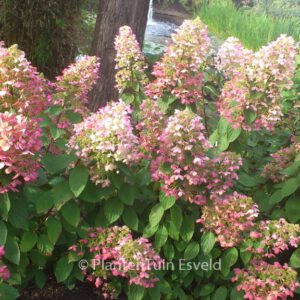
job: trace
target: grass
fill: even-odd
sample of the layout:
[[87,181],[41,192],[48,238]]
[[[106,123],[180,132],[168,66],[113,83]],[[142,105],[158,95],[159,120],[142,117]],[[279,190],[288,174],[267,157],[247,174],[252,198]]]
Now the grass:
[[203,5],[197,13],[208,26],[210,31],[217,36],[223,39],[225,39],[230,36],[234,36],[240,39],[246,47],[256,50],[271,41],[276,39],[281,34],[285,33],[288,35],[293,36],[295,40],[300,41],[300,22],[299,17],[277,17],[258,12],[252,9],[238,9],[233,5],[231,1],[223,0],[215,0],[209,4]]

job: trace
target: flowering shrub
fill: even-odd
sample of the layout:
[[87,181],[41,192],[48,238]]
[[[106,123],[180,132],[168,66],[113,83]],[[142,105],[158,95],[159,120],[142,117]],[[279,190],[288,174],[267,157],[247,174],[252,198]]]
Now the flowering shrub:
[[201,121],[201,117],[188,110],[181,111],[175,110],[174,115],[169,117],[166,128],[162,132],[160,139],[160,145],[157,158],[153,160],[151,167],[153,180],[160,180],[164,183],[163,190],[170,196],[181,197],[190,202],[195,203],[200,205],[206,203],[208,192],[212,198],[216,195],[221,195],[233,184],[232,180],[237,178],[236,172],[239,168],[241,164],[239,156],[232,153],[223,153],[216,157],[210,158],[207,153],[213,148],[205,136],[205,128]]
[[258,208],[251,198],[244,195],[241,195],[235,192],[233,195],[226,195],[224,198],[203,207],[201,219],[197,221],[203,225],[203,231],[211,231],[215,233],[220,244],[223,248],[233,247],[240,244],[254,226],[254,222],[259,213]]
[[128,164],[138,161],[138,156],[137,149],[138,139],[134,134],[130,119],[130,115],[131,111],[130,107],[123,102],[116,103],[112,103],[101,109],[96,113],[91,115],[79,124],[75,125],[74,131],[74,135],[70,141],[70,146],[77,151],[78,156],[84,161],[85,165],[90,165],[89,171],[92,179],[96,184],[100,184],[104,187],[109,185],[108,173],[118,169],[117,162]]
[[100,65],[96,57],[90,56],[81,56],[77,62],[64,69],[62,75],[57,77],[56,88],[57,92],[54,97],[55,99],[54,103],[63,105],[67,108],[71,108],[76,111],[85,110],[85,106],[88,102],[88,93],[91,89],[95,83],[98,77],[98,73]]
[[116,86],[120,94],[127,93],[130,95],[134,94],[136,91],[136,89],[139,85],[144,86],[148,81],[145,71],[147,67],[142,53],[141,52],[139,45],[130,27],[126,26],[120,27],[119,33],[116,37],[115,41],[116,59],[115,57],[116,65],[116,70],[117,70],[115,78],[116,82]]
[[297,247],[300,241],[300,228],[298,224],[290,224],[284,219],[274,220],[276,221],[271,220],[261,221],[258,225],[256,230],[250,233],[250,237],[258,246],[258,248],[252,250],[258,254],[265,253],[264,255],[268,257],[274,257],[281,252],[289,249],[289,247]]
[[148,96],[154,99],[157,99],[172,95],[182,104],[186,104],[193,103],[202,99],[203,74],[200,69],[204,66],[206,57],[210,48],[210,44],[207,27],[198,18],[193,21],[184,21],[183,23],[176,33],[172,35],[172,41],[166,50],[162,60],[155,64],[153,69],[154,81],[148,85],[146,92]]
[[[229,39],[221,49],[218,55],[217,68],[226,69],[225,73],[231,78],[225,84],[219,102],[219,113],[236,126],[241,126],[247,130],[254,129],[263,129],[272,130],[282,117],[282,89],[289,89],[292,83],[291,79],[295,73],[296,46],[295,42],[293,38],[282,35],[276,40],[253,54],[249,51],[245,50],[236,39]],[[238,51],[239,55],[234,56]]]
[[87,281],[106,299],[219,299],[284,299],[296,297],[300,265],[299,192],[300,184],[299,141],[300,131],[298,111],[300,72],[295,60],[296,44],[291,38],[283,36],[256,52],[248,50],[235,38],[229,38],[220,49],[215,61],[211,56],[207,29],[200,19],[185,21],[173,36],[165,54],[153,67],[152,78],[147,76],[145,61],[130,27],[121,27],[116,40],[116,83],[122,100],[110,102],[93,114],[87,109],[88,94],[97,78],[99,63],[96,57],[83,57],[64,71],[55,82],[48,82],[35,70],[16,47],[0,47],[0,166],[0,299],[16,299],[26,286],[34,284],[42,290],[50,277],[72,289],[80,281]]
[[287,264],[282,265],[278,263],[270,264],[263,261],[252,261],[253,265],[250,266],[248,270],[235,269],[234,271],[236,276],[233,277],[233,281],[239,281],[238,290],[243,290],[245,293],[245,299],[287,299],[287,297],[293,297],[295,289],[299,285],[296,280],[296,273],[293,269],[289,268]]
[[[121,227],[114,226],[106,229],[98,228],[93,229],[89,227],[88,231],[90,236],[86,239],[79,240],[79,245],[72,245],[69,250],[77,251],[78,255],[83,255],[83,248],[87,248],[89,253],[93,253],[91,260],[91,272],[88,276],[88,279],[95,282],[96,287],[99,288],[103,283],[107,282],[110,277],[117,276],[128,278],[130,284],[140,285],[147,288],[152,287],[159,280],[154,275],[152,269],[159,269],[163,262],[161,258],[156,254],[148,240],[144,238],[134,239],[131,234],[129,228],[125,226]],[[104,288],[103,292],[107,293]],[[107,266],[109,263],[109,269]],[[86,270],[84,272],[86,276]]]
[[0,94],[1,104],[0,108],[1,112],[8,110],[13,110],[18,113],[33,117],[42,112],[49,104],[50,96],[47,92],[49,83],[37,72],[36,68],[32,67],[30,63],[26,60],[24,52],[20,51],[15,44],[9,48],[5,48],[3,43],[0,43]]
[[26,182],[35,181],[38,177],[38,170],[40,166],[34,156],[35,153],[41,150],[42,144],[40,139],[42,132],[36,120],[31,120],[21,115],[17,115],[6,112],[4,113],[0,113],[0,134],[1,138],[0,143],[0,157],[1,161],[0,165],[1,173],[1,178],[0,193],[5,193],[11,190],[14,191],[18,191],[17,186],[22,184],[22,179]]
[[289,147],[281,149],[275,153],[271,155],[273,160],[264,166],[264,168],[262,172],[262,176],[268,178],[274,182],[278,182],[283,181],[286,177],[287,179],[288,175],[283,173],[282,171],[289,167],[293,165],[295,159],[297,154],[300,150],[300,145],[299,143],[295,143]]

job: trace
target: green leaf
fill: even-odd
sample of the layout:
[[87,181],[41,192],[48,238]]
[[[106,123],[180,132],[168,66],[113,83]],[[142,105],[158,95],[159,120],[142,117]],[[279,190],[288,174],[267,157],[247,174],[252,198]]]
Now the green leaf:
[[37,242],[37,248],[41,254],[45,255],[46,256],[51,256],[54,249],[54,245],[50,242],[47,235],[45,234],[41,234]]
[[17,289],[5,283],[1,283],[0,286],[0,299],[7,300],[14,300],[18,298],[19,297],[19,293]]
[[161,201],[162,207],[166,210],[170,208],[174,205],[176,201],[176,197],[172,196],[168,196],[162,191],[161,190],[159,197],[160,203]]
[[206,232],[202,235],[201,240],[201,248],[204,254],[206,255],[210,253],[214,246],[216,241],[215,236],[212,232]]
[[51,173],[56,173],[67,168],[71,162],[74,162],[77,158],[77,156],[72,154],[66,154],[56,155],[49,153],[42,158],[42,163],[46,170],[50,172]]
[[74,196],[70,189],[68,181],[64,180],[55,186],[51,191],[51,196],[53,199],[55,207],[59,210],[64,205],[70,200],[74,197]]
[[122,218],[125,224],[126,225],[131,229],[136,231],[138,230],[138,226],[139,222],[138,217],[135,211],[132,207],[130,207],[126,206],[124,210],[122,216]]
[[133,300],[141,300],[143,297],[145,292],[145,288],[139,285],[137,285],[133,284],[129,286],[128,293],[128,299]]
[[225,300],[227,297],[228,291],[226,287],[224,286],[222,286],[218,288],[213,294],[211,299],[214,300]]
[[119,218],[122,214],[124,209],[124,204],[117,198],[107,199],[104,205],[104,213],[106,218],[110,223],[110,224],[114,222],[119,219]]
[[244,250],[242,251],[241,249],[240,254],[240,256],[245,266],[248,264],[251,259],[252,255],[252,253],[248,251]]
[[62,231],[62,226],[60,221],[54,217],[50,216],[47,220],[45,224],[47,229],[47,235],[50,241],[54,246],[57,241]]
[[52,106],[45,111],[52,116],[57,116],[61,113],[63,108],[59,105],[54,105]]
[[80,219],[80,210],[77,204],[73,201],[70,201],[64,205],[61,210],[61,213],[65,220],[71,225],[75,227],[77,227],[79,223]]
[[214,291],[215,287],[213,284],[209,283],[207,284],[206,284],[201,287],[199,295],[201,296],[205,296],[209,295]]
[[45,285],[47,278],[45,274],[42,270],[36,270],[35,275],[35,282],[36,286],[40,289],[42,289]]
[[291,178],[287,180],[282,184],[282,186],[281,190],[283,197],[286,197],[292,194],[297,190],[299,186],[298,182],[296,178]]
[[250,109],[245,109],[244,114],[246,123],[248,124],[252,124],[255,120],[257,116],[257,113],[254,111]]
[[37,241],[38,238],[35,232],[29,231],[23,233],[20,245],[20,251],[23,252],[27,252],[31,250],[35,245]]
[[190,243],[186,248],[184,252],[184,259],[189,260],[191,260],[195,258],[198,254],[200,250],[200,248],[199,244],[194,241]]
[[40,196],[41,196],[40,198],[36,198],[36,210],[38,214],[41,214],[46,212],[53,206],[54,202],[53,198],[50,192],[42,192]]
[[157,231],[159,226],[158,223],[156,226],[150,227],[152,226],[148,223],[145,227],[143,231],[143,236],[147,238],[149,238],[153,236],[156,232]]
[[60,258],[55,266],[54,274],[58,283],[65,281],[69,276],[71,273],[73,269],[73,263],[69,263],[67,257],[65,256]]
[[181,207],[178,205],[174,205],[170,210],[170,214],[171,220],[174,224],[179,232],[180,229],[183,221],[182,211]]
[[28,221],[29,217],[28,216],[28,205],[26,201],[26,200],[21,197],[18,196],[12,199],[11,200],[11,207],[8,215],[8,219],[11,224],[15,227],[19,229],[29,230],[28,229]]
[[119,199],[125,204],[128,205],[133,205],[135,199],[138,193],[138,190],[133,186],[127,184],[123,184],[120,189],[120,190],[118,194]]
[[195,222],[193,218],[186,216],[184,216],[182,224],[180,231],[180,235],[184,241],[188,242],[190,241],[194,234]]
[[163,247],[163,251],[164,255],[168,261],[172,261],[175,255],[175,251],[174,247],[170,241],[167,241],[165,245]]
[[110,197],[114,191],[113,187],[104,188],[97,186],[93,183],[90,181],[88,181],[85,188],[81,194],[80,195],[80,199],[90,203],[95,203],[99,202],[103,199],[107,199],[110,198]]
[[228,271],[229,270],[231,266],[235,264],[238,258],[238,252],[236,248],[230,248],[226,250],[222,257],[222,271],[224,270]]
[[154,242],[156,249],[160,249],[166,242],[168,238],[168,232],[165,226],[163,224],[157,231],[155,235],[155,240]]
[[299,221],[300,217],[300,197],[296,195],[291,196],[287,202],[286,201],[285,208],[286,214],[289,221],[293,223],[297,223]]
[[8,195],[7,193],[5,194],[0,194],[0,216],[1,216],[3,220],[7,221],[8,219],[8,214],[10,210],[11,205],[10,204],[10,200]]
[[81,122],[82,121],[82,117],[80,113],[76,113],[72,110],[67,110],[66,113],[66,117],[70,120],[72,124],[76,124]]
[[5,246],[5,258],[11,262],[16,265],[18,265],[20,261],[20,252],[18,244],[15,239],[8,237]]
[[4,245],[6,241],[7,237],[7,229],[6,224],[2,221],[0,221],[0,245]]
[[88,181],[88,179],[89,175],[88,170],[85,166],[81,165],[78,165],[70,171],[69,182],[70,188],[71,190],[77,198],[81,193],[82,193]]
[[295,268],[300,268],[300,249],[298,249],[294,251],[290,259],[290,265]]
[[156,204],[151,210],[149,217],[149,220],[151,227],[155,227],[161,220],[164,214],[164,210],[161,204]]

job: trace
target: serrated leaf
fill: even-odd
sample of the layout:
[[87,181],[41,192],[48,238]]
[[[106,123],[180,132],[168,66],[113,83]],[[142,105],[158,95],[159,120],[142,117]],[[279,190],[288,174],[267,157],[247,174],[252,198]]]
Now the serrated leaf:
[[20,252],[18,244],[15,239],[8,237],[5,246],[5,258],[11,262],[16,265],[18,265],[20,261]]
[[133,205],[135,199],[138,193],[138,190],[133,186],[127,184],[123,184],[120,189],[120,191],[118,194],[119,199],[125,204],[128,205]]
[[168,196],[162,191],[161,190],[159,197],[160,203],[161,201],[162,207],[166,210],[170,208],[174,205],[176,201],[176,197],[172,196]]
[[77,227],[79,223],[80,219],[80,210],[77,204],[73,201],[70,201],[64,205],[61,210],[61,213],[64,218],[68,223],[74,227]]
[[64,281],[68,278],[72,271],[73,267],[73,263],[68,263],[68,260],[66,256],[62,257],[61,257],[56,264],[55,267],[54,273],[57,281],[59,283]]
[[129,286],[128,293],[128,299],[133,300],[141,300],[143,297],[145,292],[145,288],[139,285],[137,285],[133,284]]
[[56,173],[62,170],[67,168],[71,162],[74,162],[77,158],[77,156],[72,154],[66,154],[56,155],[49,153],[42,158],[42,164],[44,165],[45,169],[51,173]]
[[195,258],[198,254],[200,250],[200,248],[199,244],[193,241],[193,242],[190,243],[186,248],[184,252],[184,259],[189,260],[191,260]]
[[4,245],[6,241],[7,237],[7,229],[6,224],[2,221],[0,221],[0,245]]
[[155,235],[154,246],[155,244],[156,249],[160,249],[166,242],[168,238],[168,232],[165,226],[163,224],[157,231]]
[[300,249],[298,249],[294,251],[290,259],[290,265],[295,268],[300,268]]
[[161,220],[164,214],[164,210],[161,204],[156,204],[152,209],[149,215],[149,220],[151,227],[155,227]]
[[193,236],[194,233],[195,223],[194,219],[190,217],[186,216],[183,219],[182,225],[180,231],[180,235],[183,240],[187,242],[189,242]]
[[211,232],[206,232],[202,235],[201,240],[201,248],[204,254],[206,255],[210,253],[214,246],[216,241],[215,235]]
[[134,230],[138,230],[138,226],[139,222],[138,217],[135,211],[132,207],[125,207],[125,208],[122,215],[123,220],[126,226],[127,225],[130,229]]
[[104,213],[106,218],[110,223],[110,224],[114,222],[119,219],[119,218],[122,214],[124,209],[124,204],[117,198],[107,199],[104,205]]
[[167,241],[165,245],[163,247],[163,251],[164,255],[168,261],[172,261],[175,255],[175,251],[174,247],[170,241]]
[[24,234],[22,236],[20,246],[20,251],[23,252],[27,252],[31,250],[35,245],[37,241],[38,238],[35,232],[27,231],[28,232],[24,232]]
[[78,165],[70,171],[69,182],[70,188],[74,195],[77,197],[82,193],[88,181],[88,179],[89,175],[88,170],[85,166],[81,165]]
[[287,217],[291,223],[297,223],[300,218],[300,197],[296,195],[292,195],[288,200],[285,205],[285,209]]
[[52,216],[48,218],[45,224],[47,229],[47,235],[50,241],[54,246],[57,241],[61,233],[62,229],[62,227],[61,222],[54,217],[52,217]]

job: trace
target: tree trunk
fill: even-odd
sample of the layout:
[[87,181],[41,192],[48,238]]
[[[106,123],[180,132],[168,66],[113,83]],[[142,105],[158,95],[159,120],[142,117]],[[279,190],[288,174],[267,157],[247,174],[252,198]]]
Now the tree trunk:
[[100,77],[93,90],[91,93],[90,102],[90,106],[91,110],[95,111],[100,107],[105,105],[109,100],[118,100],[118,93],[115,87],[115,64],[114,60],[115,56],[114,45],[114,40],[120,27],[126,25],[130,26],[135,34],[140,45],[143,44],[144,37],[147,21],[147,17],[149,6],[149,0],[99,0],[99,5],[92,50],[92,54],[100,57]]

